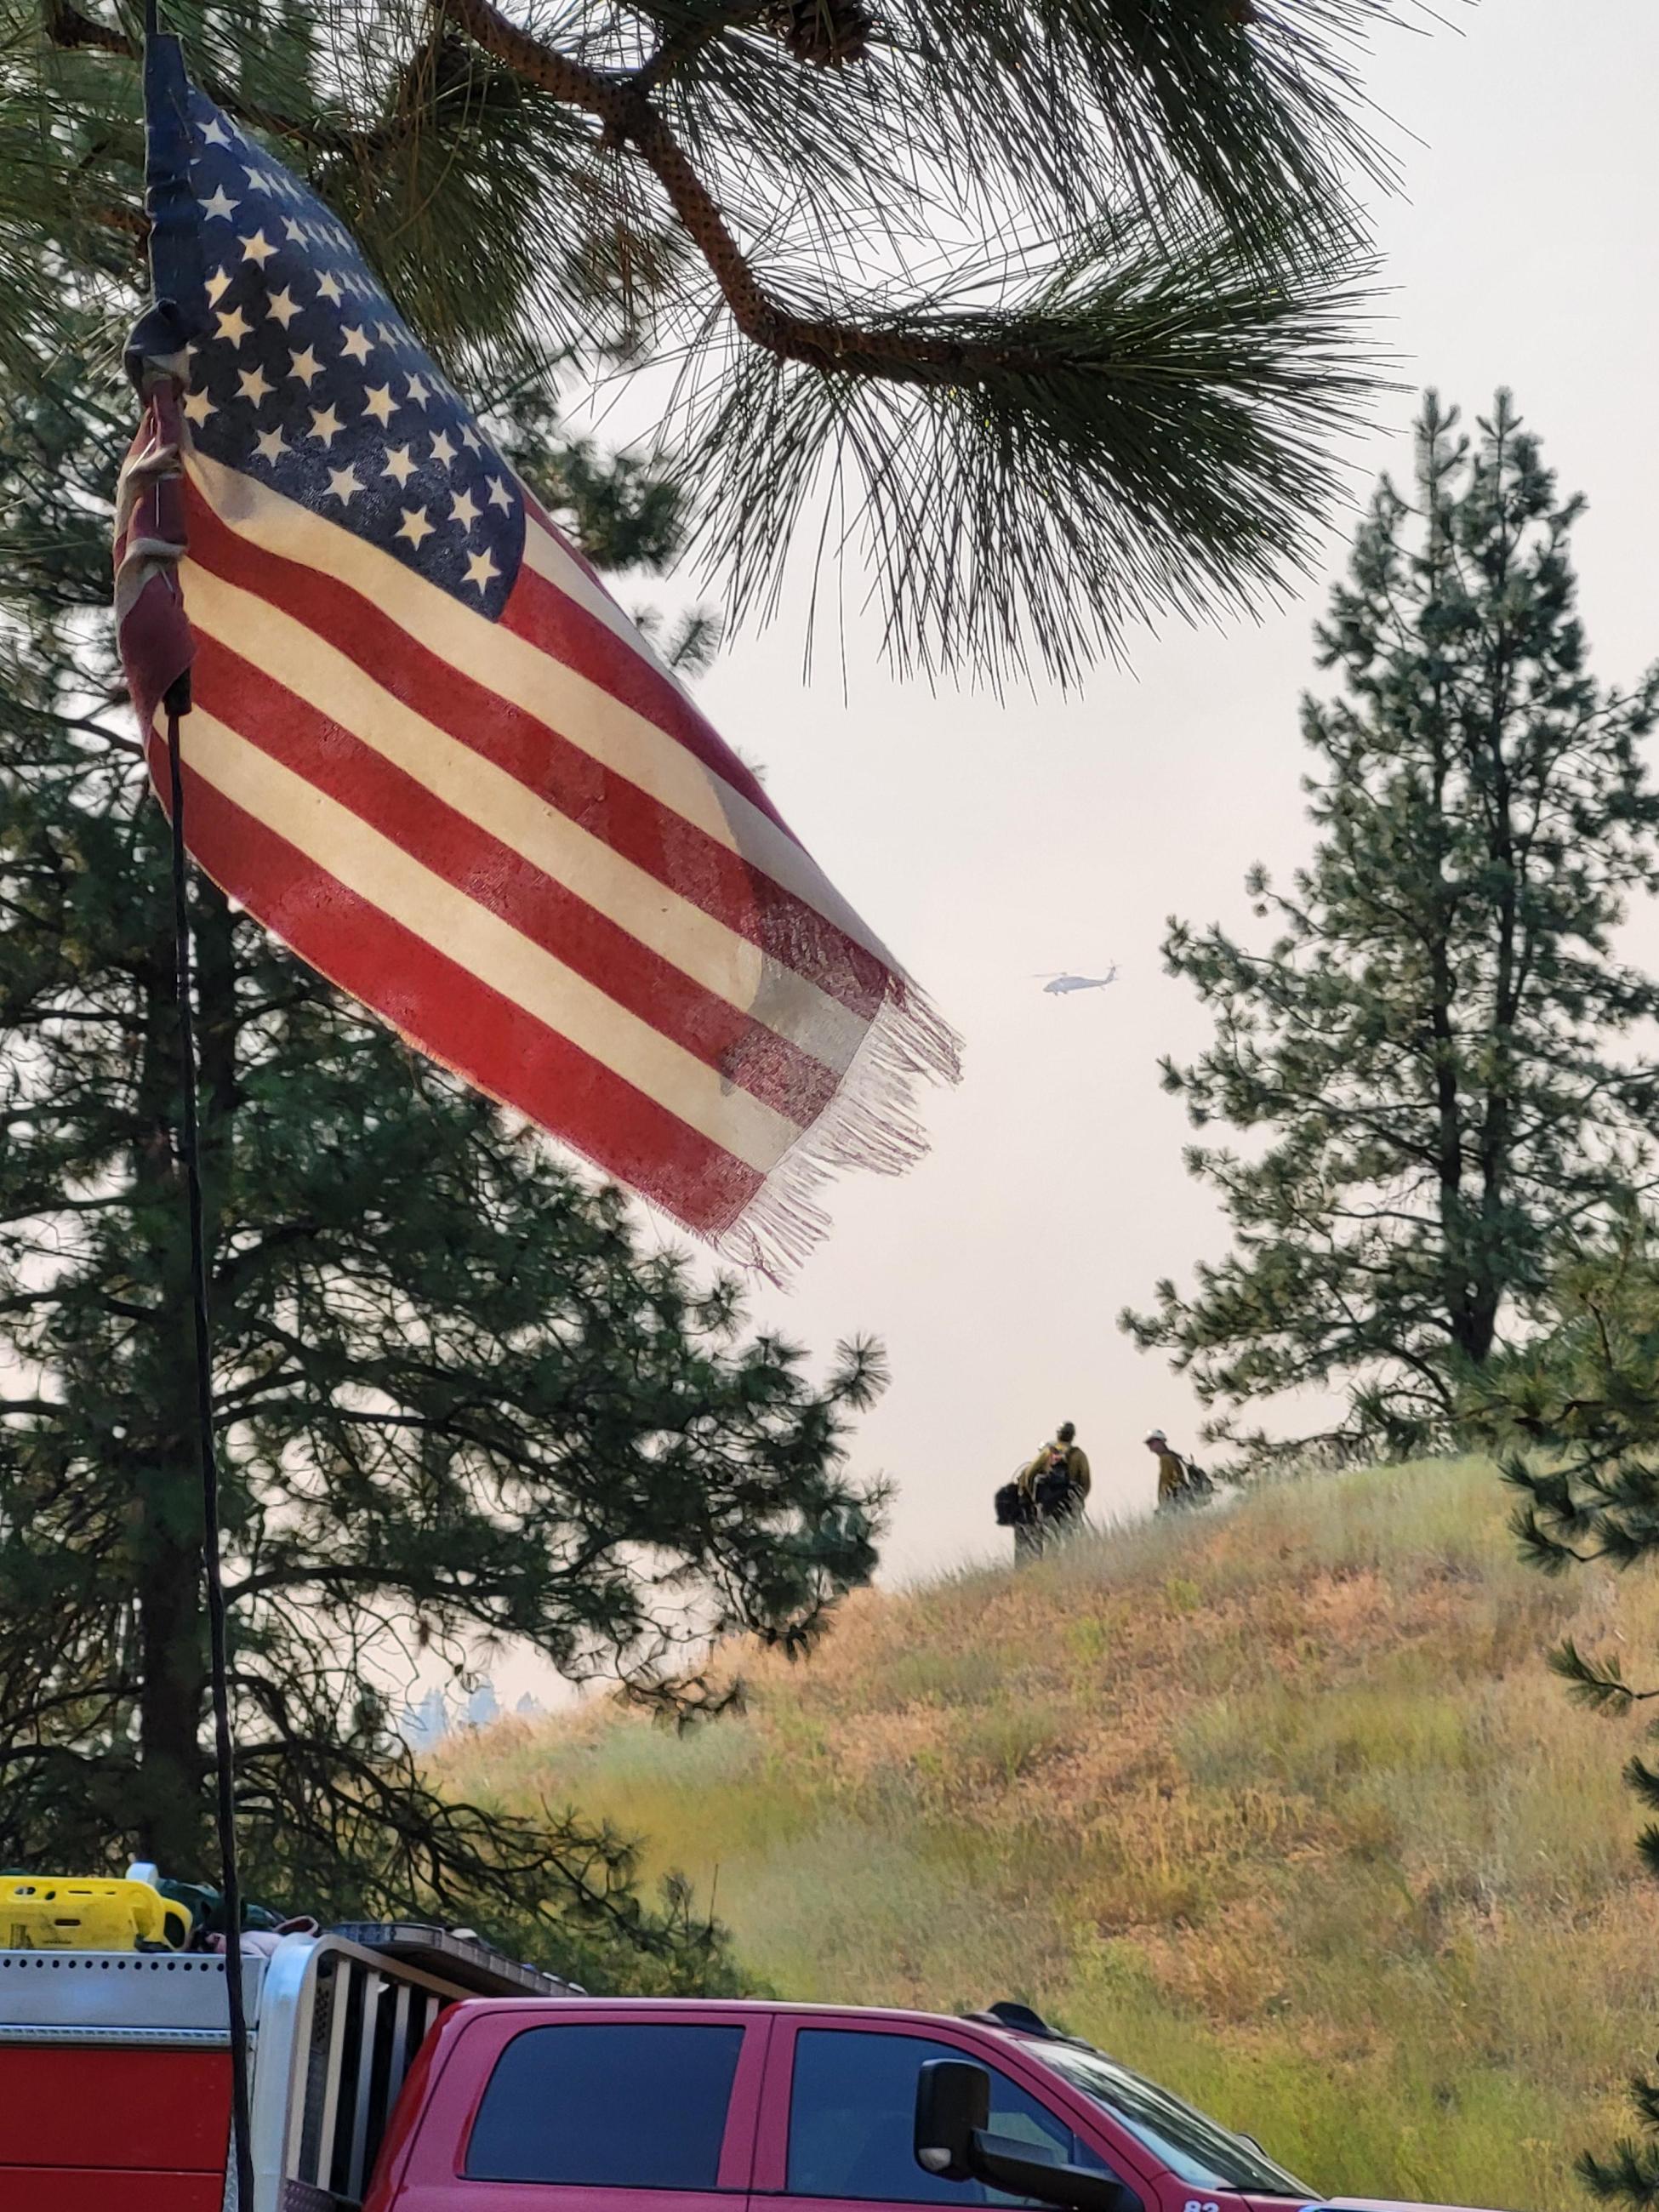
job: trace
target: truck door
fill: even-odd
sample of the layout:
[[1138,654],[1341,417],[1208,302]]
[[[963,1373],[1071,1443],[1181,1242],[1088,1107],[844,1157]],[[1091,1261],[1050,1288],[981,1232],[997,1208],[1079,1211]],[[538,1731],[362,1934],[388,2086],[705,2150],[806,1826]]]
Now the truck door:
[[745,2212],[769,2014],[657,2007],[583,2004],[577,2017],[560,2018],[560,2007],[493,2006],[466,2024],[442,2066],[399,2172],[387,2174],[369,2201],[377,2212]]
[[801,2212],[908,2212],[918,2207],[1011,2207],[1020,2202],[976,2182],[951,2182],[923,2171],[914,2155],[914,2118],[918,2069],[928,2060],[967,2058],[985,2068],[991,2078],[991,2130],[1112,2175],[1135,2193],[1146,2212],[1163,2212],[1160,2198],[1131,2160],[1109,2160],[1066,2115],[1064,2091],[1051,2100],[1018,2078],[980,2039],[954,2039],[908,2027],[830,2016],[777,2021],[769,2059],[754,2178],[754,2211]]

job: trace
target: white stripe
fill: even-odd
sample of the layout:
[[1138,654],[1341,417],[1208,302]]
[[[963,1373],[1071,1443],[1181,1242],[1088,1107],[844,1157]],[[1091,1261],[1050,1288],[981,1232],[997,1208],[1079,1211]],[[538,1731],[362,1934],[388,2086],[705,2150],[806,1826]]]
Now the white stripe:
[[181,724],[185,761],[217,791],[297,848],[308,860],[720,1147],[764,1176],[800,1133],[786,1117],[735,1086],[507,923],[430,871],[352,812],[198,707]]
[[529,508],[528,499],[520,484],[520,496],[526,499],[526,538],[524,559],[527,566],[592,615],[677,690],[684,690],[651,648],[650,644],[609,593],[587,572],[564,545],[541,526]]
[[310,510],[186,445],[185,471],[225,526],[255,546],[300,562],[354,589],[426,649],[553,728],[597,760],[748,860],[896,972],[896,963],[803,849],[771,819],[672,737],[598,684],[501,625],[483,620],[443,590],[348,530],[314,515]]
[[191,562],[184,569],[185,601],[194,626],[261,669],[503,844],[709,991],[843,1073],[866,1036],[868,1023],[616,851],[614,848],[550,805],[512,775],[428,721],[368,677],[356,662],[270,603]]

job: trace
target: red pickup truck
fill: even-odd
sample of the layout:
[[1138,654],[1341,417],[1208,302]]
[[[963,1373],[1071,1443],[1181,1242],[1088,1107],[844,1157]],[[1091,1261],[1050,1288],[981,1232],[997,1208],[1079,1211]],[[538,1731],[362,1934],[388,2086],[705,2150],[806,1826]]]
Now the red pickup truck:
[[[455,1937],[404,1926],[290,1936],[245,1967],[245,1998],[252,2035],[255,2212],[907,2212],[912,2207],[1054,2207],[1060,2212],[1307,2212],[1324,2201],[1259,2148],[1121,2065],[1011,2004],[967,2019],[777,2002],[597,2000]],[[0,1951],[0,2212],[226,2212],[228,2082],[223,1962],[213,1957]]]
[[1019,2006],[959,2020],[891,2011],[707,2001],[653,2002],[583,1999],[543,2004],[471,2001],[446,2014],[422,2049],[393,2118],[365,2212],[869,2212],[927,2206],[1051,2206],[1078,2212],[1297,2212],[1323,2201],[1260,2148],[1099,2051],[1055,2033]]

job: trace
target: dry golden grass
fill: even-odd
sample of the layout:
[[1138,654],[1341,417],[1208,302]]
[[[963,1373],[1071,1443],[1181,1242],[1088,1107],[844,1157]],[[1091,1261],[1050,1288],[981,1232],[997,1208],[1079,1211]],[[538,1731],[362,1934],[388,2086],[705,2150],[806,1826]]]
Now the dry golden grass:
[[1623,2128],[1622,2080],[1659,2041],[1659,1890],[1640,1875],[1632,1846],[1638,1818],[1618,1777],[1629,1732],[1570,1707],[1543,1655],[1566,1632],[1594,1647],[1621,1639],[1633,1674],[1659,1647],[1659,1585],[1589,1574],[1552,1583],[1517,1564],[1492,1470],[1467,1462],[1415,1465],[1266,1491],[1227,1513],[1085,1539],[1028,1572],[984,1571],[849,1603],[823,1650],[805,1667],[747,1657],[748,1712],[679,1738],[605,1706],[532,1729],[511,1723],[451,1753],[454,1785],[513,1802],[570,1801],[644,1838],[647,1862],[687,1872],[717,1904],[755,1976],[786,1995],[955,2009],[1017,1995],[1253,2132],[1320,2190],[1553,2211],[1583,2200],[1570,2170],[1574,2152]]

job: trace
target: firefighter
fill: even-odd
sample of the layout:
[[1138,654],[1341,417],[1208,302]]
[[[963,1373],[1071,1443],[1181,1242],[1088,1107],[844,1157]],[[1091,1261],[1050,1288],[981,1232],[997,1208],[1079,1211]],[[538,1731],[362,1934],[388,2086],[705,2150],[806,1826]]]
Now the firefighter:
[[1158,1461],[1158,1510],[1163,1511],[1184,1502],[1188,1487],[1186,1468],[1181,1457],[1170,1444],[1164,1431],[1156,1429],[1146,1436],[1144,1443]]
[[1091,1476],[1087,1455],[1075,1442],[1075,1425],[1068,1421],[1060,1425],[1052,1443],[1045,1444],[1018,1476],[1019,1492],[1035,1507],[1041,1528],[1057,1530],[1080,1518],[1090,1490]]

